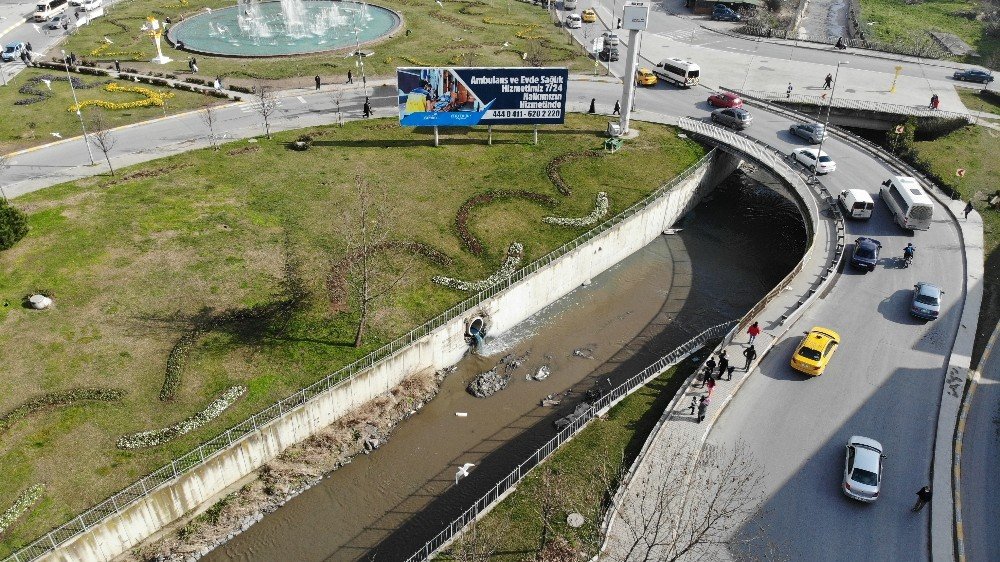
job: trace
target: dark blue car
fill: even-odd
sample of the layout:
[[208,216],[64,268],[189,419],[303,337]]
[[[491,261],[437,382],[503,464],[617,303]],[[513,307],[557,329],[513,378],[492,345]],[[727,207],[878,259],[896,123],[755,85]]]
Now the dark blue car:
[[880,241],[866,237],[860,237],[855,242],[854,252],[851,259],[851,265],[866,272],[875,270],[881,245]]
[[983,84],[988,84],[994,80],[994,76],[990,73],[986,71],[977,69],[968,69],[963,71],[957,71],[953,74],[953,78],[956,80],[982,83]]
[[736,12],[724,4],[715,4],[711,17],[712,20],[723,21],[731,21],[736,22],[741,20],[741,16]]

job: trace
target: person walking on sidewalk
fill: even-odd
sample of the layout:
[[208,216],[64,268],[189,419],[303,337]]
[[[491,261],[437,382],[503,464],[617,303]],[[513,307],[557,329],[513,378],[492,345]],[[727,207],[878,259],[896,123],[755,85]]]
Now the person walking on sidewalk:
[[596,112],[596,98],[592,98],[588,112],[588,113],[593,114],[597,113]]
[[970,199],[964,209],[964,218],[967,219],[969,215],[974,209],[974,207],[971,199]]
[[353,77],[352,72],[349,68],[347,75],[347,83],[349,84],[353,84]]
[[613,110],[613,115],[617,115],[620,114],[620,101],[616,100]]
[[718,364],[718,377],[721,381],[723,375],[725,374],[729,366],[729,361],[725,354],[725,350],[720,354],[720,358]]
[[367,96],[363,105],[363,114],[365,118],[369,118],[372,114],[372,110],[370,102]]
[[789,82],[789,83],[786,90],[786,98],[790,98],[791,94],[793,90],[793,86],[791,82]]
[[932,495],[930,486],[925,486],[916,493],[918,497],[916,502],[912,510],[914,512],[919,512],[923,508],[926,503],[930,502]]
[[833,88],[832,87],[833,78],[832,74],[828,73],[825,78],[823,88],[824,90]]
[[704,386],[705,382],[710,374],[714,372],[716,365],[716,363],[713,357],[710,357],[708,361],[705,363],[704,370],[701,375],[701,386]]
[[115,60],[114,63],[115,70],[117,73],[121,73],[121,67],[120,62],[119,60]]
[[709,399],[707,396],[701,398],[698,406],[698,410],[697,423],[701,423],[705,419],[707,410],[709,403]]
[[708,395],[710,398],[712,394],[716,385],[716,380],[712,374],[708,374],[706,380],[705,385],[708,390]]
[[761,332],[758,321],[756,321],[748,328],[747,332],[749,336],[748,344],[752,345],[757,337]]
[[744,371],[748,371],[752,363],[757,357],[757,353],[755,348],[752,344],[743,351],[743,354],[746,360]]
[[315,88],[317,91],[320,90],[321,86],[321,77],[317,74],[314,78],[315,84]]

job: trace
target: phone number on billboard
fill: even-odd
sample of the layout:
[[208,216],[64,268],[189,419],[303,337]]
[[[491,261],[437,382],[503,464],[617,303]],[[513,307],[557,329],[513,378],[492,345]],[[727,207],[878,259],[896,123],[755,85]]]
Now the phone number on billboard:
[[549,110],[491,110],[491,118],[506,118],[510,119],[529,118],[559,118],[562,114],[561,110],[557,109]]

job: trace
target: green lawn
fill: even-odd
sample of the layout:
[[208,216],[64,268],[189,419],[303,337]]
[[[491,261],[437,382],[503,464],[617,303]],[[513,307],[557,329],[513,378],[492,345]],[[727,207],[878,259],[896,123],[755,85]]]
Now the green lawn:
[[[81,135],[81,127],[78,116],[69,109],[74,103],[69,83],[65,79],[65,72],[44,69],[28,68],[9,81],[8,86],[0,88],[0,107],[4,107],[0,121],[0,154],[59,140],[53,133],[58,133],[64,138]],[[164,107],[143,107],[120,110],[103,109],[92,106],[83,108],[83,116],[86,121],[91,121],[98,115],[102,116],[109,126],[114,127],[144,121],[161,116],[185,111],[212,104],[225,103],[218,98],[168,88],[117,80],[111,81],[120,86],[136,86],[173,94],[167,99]],[[123,103],[146,99],[142,94],[131,92],[109,92],[102,87],[110,78],[72,74],[83,82],[85,88],[78,88],[76,94],[80,102],[94,99],[117,103]],[[42,101],[25,105],[15,105],[16,101],[38,97],[18,92],[20,88],[35,77],[50,80],[51,89],[43,82],[36,82],[34,88],[52,95]]]
[[[595,555],[599,542],[599,524],[607,498],[607,491],[617,489],[618,482],[615,476],[632,463],[655,424],[682,383],[698,367],[695,362],[688,360],[666,372],[616,405],[605,418],[596,420],[527,476],[518,486],[515,492],[498,504],[479,524],[477,532],[493,537],[501,537],[495,545],[497,553],[489,560],[500,562],[517,562],[533,559],[540,548],[543,526],[540,506],[555,504],[552,508],[550,538],[560,537],[585,557],[577,558],[585,560]],[[573,512],[583,513],[587,520],[581,528],[573,529],[566,524],[567,515]],[[452,555],[442,555],[437,560],[456,560]]]
[[[597,191],[607,191],[615,214],[697,161],[706,150],[669,127],[641,125],[642,134],[614,155],[573,160],[560,168],[574,195],[562,196],[546,176],[546,164],[562,155],[600,148],[607,118],[572,114],[564,126],[541,128],[539,145],[533,147],[529,127],[494,130],[494,146],[485,145],[486,129],[442,131],[442,148],[433,148],[431,131],[400,128],[393,118],[309,130],[316,142],[306,153],[286,147],[303,131],[280,133],[273,141],[234,142],[217,151],[199,150],[121,170],[118,177],[100,176],[49,188],[14,200],[30,216],[29,236],[0,256],[0,396],[0,416],[36,395],[79,387],[122,388],[128,393],[121,402],[92,402],[35,413],[0,434],[0,498],[10,498],[34,483],[48,486],[39,506],[2,536],[0,557],[253,412],[326,375],[464,299],[467,295],[428,282],[434,273],[479,280],[498,268],[511,241],[524,243],[526,262],[547,253],[583,231],[540,223],[543,215],[584,216],[592,210]],[[358,173],[385,187],[398,215],[397,238],[425,243],[455,260],[448,268],[417,258],[407,284],[375,314],[364,350],[352,347],[356,310],[331,308],[326,284],[345,249],[345,219],[354,205],[353,185]],[[244,383],[250,391],[215,422],[160,447],[126,452],[114,448],[122,434],[168,426],[197,412],[225,388]],[[518,198],[473,208],[470,229],[485,245],[482,259],[465,251],[455,231],[456,210],[472,195],[496,189],[522,189],[551,196],[558,203],[551,209]],[[198,326],[207,327],[190,349],[176,397],[168,404],[159,401],[168,355],[181,338]],[[33,312],[20,306],[23,295],[46,289],[57,303],[51,311]]]
[[997,51],[1000,46],[1000,39],[987,37],[983,32],[983,23],[959,14],[967,12],[975,12],[981,4],[976,1],[930,0],[909,4],[902,0],[860,0],[861,8],[861,22],[876,22],[871,26],[867,26],[878,40],[891,43],[910,42],[917,36],[924,37],[923,31],[934,30],[954,33],[974,48],[985,58]]
[[[580,70],[591,68],[585,55],[559,27],[553,25],[548,12],[540,7],[519,1],[445,0],[442,7],[432,0],[386,0],[380,4],[401,13],[404,26],[390,40],[363,47],[376,53],[364,60],[367,76],[394,76],[398,66],[523,66],[522,56],[532,42],[540,44],[541,63],[550,66],[568,66]],[[206,7],[215,8],[234,5],[231,0],[183,0],[165,3],[148,0],[134,0],[110,7],[108,16],[80,29],[67,40],[64,49],[86,59],[109,63],[118,58],[125,66],[176,73],[182,78],[190,76],[187,64],[188,54],[167,47],[168,55],[177,60],[164,66],[125,61],[147,61],[156,54],[152,42],[138,30],[150,13],[179,22],[184,16],[198,14]],[[344,80],[349,69],[358,74],[354,58],[348,56],[353,48],[335,52],[289,57],[242,59],[197,55],[200,78],[211,79],[220,74],[230,84],[241,80],[248,84],[254,79],[283,79],[293,77],[308,77],[299,85],[308,85],[314,75]],[[108,46],[104,36],[115,42]]]
[[981,95],[978,90],[973,90],[965,88],[956,88],[960,98],[964,105],[969,109],[973,111],[979,111],[992,113],[1000,116],[1000,105],[988,99]]
[[[978,357],[987,339],[1000,319],[1000,211],[988,208],[985,198],[1000,188],[1000,161],[994,156],[1000,153],[1000,132],[984,127],[969,126],[935,140],[915,143],[920,156],[945,183],[963,194],[963,201],[974,197],[976,207],[983,219],[985,264],[984,299],[980,314],[974,356]],[[960,179],[956,175],[957,168],[965,168],[966,176]]]

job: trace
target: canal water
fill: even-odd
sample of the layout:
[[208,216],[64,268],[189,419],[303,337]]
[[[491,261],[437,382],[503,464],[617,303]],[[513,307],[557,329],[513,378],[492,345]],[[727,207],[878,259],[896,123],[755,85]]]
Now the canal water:
[[[637,253],[513,329],[496,337],[488,336],[481,354],[466,356],[444,382],[440,394],[418,414],[400,425],[383,447],[329,474],[327,478],[206,557],[213,561],[405,560],[555,434],[554,420],[568,413],[595,384],[616,385],[706,328],[742,316],[796,264],[805,248],[805,231],[796,206],[783,195],[737,171],[676,226],[681,232],[659,237]],[[492,368],[504,357],[522,360],[507,388],[484,400],[473,397],[464,389],[475,375]],[[549,394],[563,394],[561,405],[541,407],[541,400]],[[465,463],[474,463],[469,476],[455,484],[456,470]],[[525,380],[545,365],[551,374],[543,381]]]

